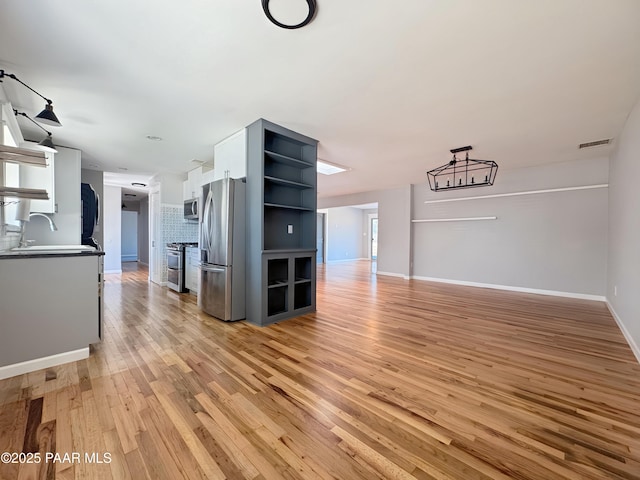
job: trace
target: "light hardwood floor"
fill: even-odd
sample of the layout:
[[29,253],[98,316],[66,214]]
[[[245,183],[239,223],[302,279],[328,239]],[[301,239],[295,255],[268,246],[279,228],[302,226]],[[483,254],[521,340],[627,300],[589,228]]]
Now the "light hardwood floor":
[[[106,325],[104,338],[87,360],[0,381],[0,452],[81,453],[81,461],[33,464],[0,464],[0,478],[95,479],[351,479],[561,479],[640,478],[640,368],[615,323],[602,303],[371,276],[368,261],[319,267],[318,312],[266,328],[218,321],[199,312],[193,296],[181,295],[147,282],[147,271],[133,269],[107,277],[105,299]],[[87,463],[84,453],[110,454],[110,463]]]

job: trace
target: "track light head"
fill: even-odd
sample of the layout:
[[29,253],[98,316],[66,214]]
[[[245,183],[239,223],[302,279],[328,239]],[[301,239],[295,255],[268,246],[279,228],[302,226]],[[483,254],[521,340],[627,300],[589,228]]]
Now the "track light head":
[[62,126],[60,122],[57,117],[53,111],[52,105],[49,101],[45,107],[45,109],[38,114],[35,118],[40,122],[48,125],[57,127]]

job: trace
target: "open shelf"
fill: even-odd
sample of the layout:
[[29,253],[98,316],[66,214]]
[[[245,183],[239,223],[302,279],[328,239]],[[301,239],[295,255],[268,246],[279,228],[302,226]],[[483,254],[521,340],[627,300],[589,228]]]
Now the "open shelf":
[[20,188],[18,187],[6,187],[0,186],[0,197],[5,197],[22,198],[38,200],[49,200],[49,196],[47,191],[43,189]]
[[288,286],[285,285],[274,288],[268,289],[267,298],[267,315],[272,316],[280,314],[288,311]]
[[4,145],[0,145],[0,162],[6,162],[42,167],[47,167],[47,160],[45,154],[42,152],[32,150],[24,148],[18,148]]
[[264,212],[263,251],[280,250],[290,251],[296,249],[314,249],[316,245],[315,230],[314,228],[316,220],[315,210],[305,209],[284,208],[265,205]]
[[266,206],[277,208],[287,208],[314,211],[316,201],[314,188],[303,186],[303,184],[286,180],[276,181],[272,181],[265,178],[264,187],[264,202]]
[[311,306],[312,302],[312,297],[311,293],[312,289],[312,285],[311,282],[307,282],[303,283],[297,284],[294,287],[294,309],[299,309]]
[[272,151],[265,150],[265,156],[276,162],[286,165],[298,168],[315,168],[312,164],[297,158],[292,157],[285,155],[280,154]]
[[296,164],[279,162],[272,159],[274,157],[265,156],[264,165],[264,176],[268,179],[273,179],[286,182],[290,182],[288,186],[294,186],[297,184],[306,188],[314,188],[316,172],[315,168],[303,162]]
[[288,258],[279,258],[277,259],[269,259],[267,262],[267,282],[269,287],[283,285],[287,285],[289,278]]
[[310,257],[299,257],[294,259],[294,275],[295,281],[311,280],[312,272],[311,266],[312,258]]
[[304,207],[289,205],[279,204],[269,203],[265,203],[264,205],[265,207],[276,208],[307,211],[314,211],[314,209],[312,208]]
[[266,181],[288,187],[300,189],[310,189],[314,188],[313,185],[287,180],[280,178],[265,175],[264,179]]

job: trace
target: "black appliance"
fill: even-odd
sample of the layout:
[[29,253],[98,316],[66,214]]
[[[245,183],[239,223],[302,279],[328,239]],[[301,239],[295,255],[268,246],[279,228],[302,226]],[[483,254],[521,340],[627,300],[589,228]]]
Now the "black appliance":
[[99,250],[102,250],[100,246],[93,237],[94,231],[99,222],[99,197],[91,185],[86,183],[81,183],[82,222],[81,244],[91,246]]

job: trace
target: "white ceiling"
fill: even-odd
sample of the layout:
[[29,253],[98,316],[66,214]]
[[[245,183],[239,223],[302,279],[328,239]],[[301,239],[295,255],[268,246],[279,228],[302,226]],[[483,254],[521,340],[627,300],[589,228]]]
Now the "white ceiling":
[[[325,196],[426,182],[425,171],[448,162],[450,148],[473,145],[475,158],[491,159],[508,168],[606,155],[612,146],[578,152],[577,144],[611,137],[615,139],[640,92],[640,0],[407,0],[400,2],[377,0],[345,2],[318,0],[318,14],[311,24],[299,30],[283,30],[268,22],[258,0],[188,0],[173,2],[111,0],[107,2],[33,0],[3,2],[0,18],[0,66],[50,98],[64,127],[52,129],[54,142],[83,150],[83,167],[115,172],[125,166],[129,173],[184,172],[193,167],[190,160],[212,161],[214,144],[261,116],[319,140],[319,157],[353,169],[345,173],[319,177],[319,195]],[[16,107],[35,115],[44,107],[41,99],[8,78],[3,87]],[[278,19],[293,20],[306,14],[305,0],[270,0]],[[40,131],[20,121],[26,137],[39,138]],[[163,137],[164,141],[148,141],[147,134]]]

